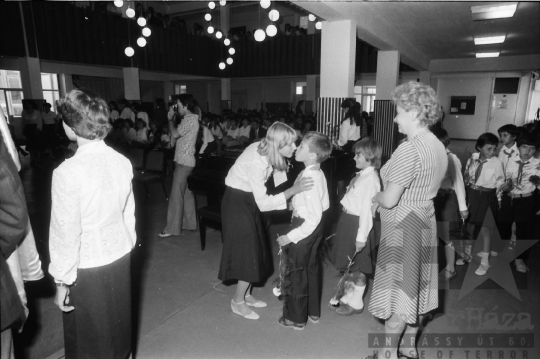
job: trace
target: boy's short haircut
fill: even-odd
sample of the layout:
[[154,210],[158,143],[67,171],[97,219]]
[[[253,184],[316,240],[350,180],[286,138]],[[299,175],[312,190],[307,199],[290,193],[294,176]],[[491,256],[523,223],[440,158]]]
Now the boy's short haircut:
[[430,128],[431,132],[442,142],[446,149],[448,147],[451,141],[450,142],[450,138],[446,130],[442,128],[438,127],[434,127]]
[[516,138],[519,136],[520,132],[518,128],[513,124],[508,124],[504,125],[498,129],[498,132],[499,136],[502,132],[506,132],[509,133],[512,137]]
[[330,139],[325,135],[321,133],[313,131],[309,131],[304,135],[303,139],[308,145],[311,152],[316,154],[317,158],[317,163],[321,163],[325,161],[330,155],[332,151],[332,145]]
[[352,150],[356,155],[361,153],[364,157],[375,169],[379,169],[381,165],[382,150],[382,146],[375,140],[369,137],[359,141],[353,146]]
[[488,132],[479,136],[476,143],[475,148],[478,151],[483,147],[486,145],[492,145],[497,146],[499,142],[499,139],[493,134]]
[[539,138],[538,134],[530,133],[526,133],[522,135],[521,135],[516,142],[516,144],[518,148],[522,146],[523,145],[533,146],[538,150],[540,147]]

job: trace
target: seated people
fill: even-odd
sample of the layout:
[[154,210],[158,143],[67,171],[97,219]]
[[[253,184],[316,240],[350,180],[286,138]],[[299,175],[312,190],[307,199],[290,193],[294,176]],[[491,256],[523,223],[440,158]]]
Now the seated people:
[[226,131],[227,135],[223,137],[223,144],[228,147],[236,146],[241,145],[241,142],[238,140],[239,134],[238,122],[236,118],[232,118],[229,120],[230,128]]
[[148,138],[147,137],[147,131],[146,122],[143,120],[139,118],[136,122],[136,126],[137,128],[135,141],[140,142],[147,142]]
[[267,131],[268,130],[260,126],[260,121],[256,118],[252,120],[251,125],[251,132],[250,137],[252,142],[260,141],[261,139],[266,137]]
[[126,131],[124,134],[124,141],[125,141],[131,144],[132,142],[136,140],[137,134],[136,130],[134,128],[134,124],[132,120],[130,119],[125,119],[124,122],[124,126]]
[[250,143],[250,137],[251,127],[248,119],[243,117],[242,121],[242,125],[239,129],[238,141],[242,144]]
[[202,120],[202,125],[199,130],[202,132],[202,145],[199,151],[199,154],[208,154],[213,153],[217,151],[217,144],[211,131],[208,127],[210,121],[209,118],[205,116]]

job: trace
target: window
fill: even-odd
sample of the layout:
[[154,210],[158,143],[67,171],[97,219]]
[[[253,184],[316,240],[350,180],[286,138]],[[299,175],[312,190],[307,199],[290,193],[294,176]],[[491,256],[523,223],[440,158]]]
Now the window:
[[43,97],[46,101],[52,105],[52,111],[56,112],[56,102],[60,97],[60,92],[58,86],[58,74],[41,73],[41,77],[43,93]]
[[305,91],[304,92],[304,88],[308,85],[307,84],[306,82],[297,82],[296,85],[296,95],[303,95]]
[[174,92],[176,95],[181,94],[185,94],[187,89],[187,86],[185,85],[180,85],[176,84],[175,87]]
[[21,80],[19,71],[0,70],[0,105],[4,113],[8,119],[12,117],[20,117],[22,112],[23,107],[22,104],[23,96]]
[[374,111],[374,101],[376,98],[376,87],[374,86],[364,86],[362,90],[362,99],[363,111],[370,113]]

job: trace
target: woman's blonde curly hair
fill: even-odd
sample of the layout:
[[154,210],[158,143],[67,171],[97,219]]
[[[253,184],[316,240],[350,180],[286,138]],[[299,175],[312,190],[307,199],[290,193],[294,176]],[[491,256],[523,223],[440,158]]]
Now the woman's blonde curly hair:
[[396,106],[400,106],[407,111],[416,110],[418,114],[419,121],[425,126],[431,126],[441,120],[442,114],[441,107],[437,96],[435,92],[431,87],[419,82],[411,81],[397,87],[392,93],[393,101]]

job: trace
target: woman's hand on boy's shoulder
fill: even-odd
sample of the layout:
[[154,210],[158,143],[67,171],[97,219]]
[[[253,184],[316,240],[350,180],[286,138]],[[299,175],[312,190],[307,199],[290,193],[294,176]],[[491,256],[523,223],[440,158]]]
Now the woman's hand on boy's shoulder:
[[280,246],[284,246],[289,244],[292,243],[292,242],[287,235],[282,235],[277,238],[277,241]]

